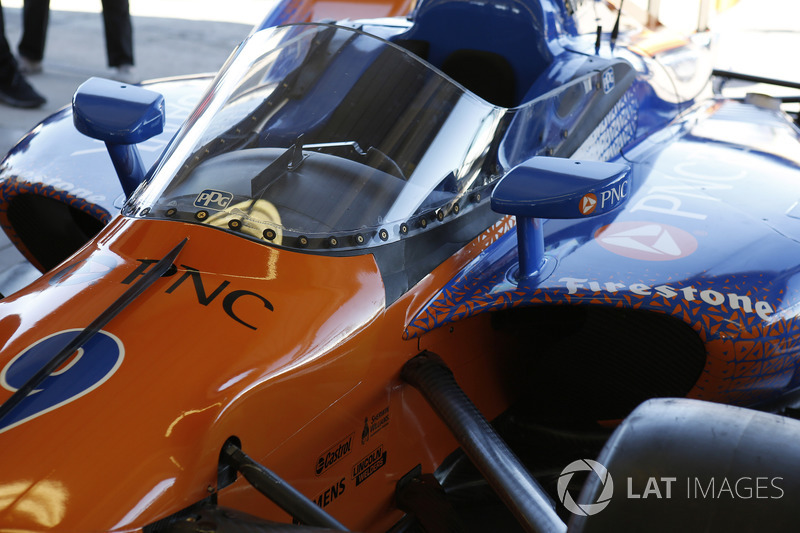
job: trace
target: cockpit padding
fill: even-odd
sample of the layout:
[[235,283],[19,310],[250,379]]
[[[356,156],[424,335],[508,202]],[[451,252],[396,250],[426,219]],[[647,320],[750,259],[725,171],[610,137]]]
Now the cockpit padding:
[[510,63],[503,57],[496,53],[477,50],[458,50],[446,58],[442,66],[442,71],[461,83],[477,95],[489,102],[502,107],[512,107],[516,104],[514,91],[515,75]]
[[[482,71],[484,80],[480,84],[505,84],[502,94],[506,91],[512,94],[511,103],[487,100],[494,104],[509,107],[520,104],[539,74],[545,70],[552,60],[552,55],[545,41],[544,15],[539,4],[522,0],[487,0],[466,2],[457,0],[432,0],[421,2],[412,15],[413,25],[408,31],[399,35],[392,40],[410,50],[414,47],[427,51],[425,59],[469,89],[478,92],[474,87]],[[480,57],[474,52],[483,52],[503,58],[510,67],[513,77],[495,70],[496,62],[486,63],[486,56]],[[460,67],[457,72],[447,72],[446,65],[471,53],[474,60],[472,71]],[[493,98],[497,94],[487,94]],[[423,45],[414,42],[428,43]]]

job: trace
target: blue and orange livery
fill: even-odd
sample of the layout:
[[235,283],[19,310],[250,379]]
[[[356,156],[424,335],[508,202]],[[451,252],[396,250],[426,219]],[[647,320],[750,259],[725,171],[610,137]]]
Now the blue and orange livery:
[[171,79],[130,86],[92,78],[79,88],[72,104],[24,136],[0,165],[0,224],[41,276],[0,303],[0,530],[21,532],[382,531],[503,531],[739,530],[796,525],[793,500],[799,493],[796,403],[800,387],[800,129],[778,99],[756,94],[734,100],[710,93],[707,54],[690,40],[583,29],[590,2],[559,0],[324,2],[294,0],[276,3],[215,77]]

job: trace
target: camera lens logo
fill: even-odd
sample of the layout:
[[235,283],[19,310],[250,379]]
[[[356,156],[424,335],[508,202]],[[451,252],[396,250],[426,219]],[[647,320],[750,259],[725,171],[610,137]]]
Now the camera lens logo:
[[[557,492],[560,500],[567,510],[574,514],[584,516],[590,516],[601,512],[609,503],[613,494],[613,481],[607,469],[601,464],[595,461],[587,459],[573,461],[561,472],[557,484]],[[596,475],[599,479],[603,487],[596,502],[592,503],[579,504],[574,501],[568,489],[573,475],[578,472],[590,472],[589,476]]]

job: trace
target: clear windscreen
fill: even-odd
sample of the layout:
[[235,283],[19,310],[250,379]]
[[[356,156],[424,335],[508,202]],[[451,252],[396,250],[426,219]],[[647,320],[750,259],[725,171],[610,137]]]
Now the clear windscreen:
[[126,214],[139,217],[173,219],[213,226],[251,238],[283,246],[321,251],[374,246],[401,239],[454,217],[466,215],[489,196],[490,188],[510,167],[534,155],[551,152],[564,142],[563,132],[578,122],[597,95],[598,79],[580,79],[517,109],[507,109],[485,102],[407,50],[355,29],[325,24],[299,24],[261,30],[250,36],[224,67],[144,188],[140,188],[127,205]]

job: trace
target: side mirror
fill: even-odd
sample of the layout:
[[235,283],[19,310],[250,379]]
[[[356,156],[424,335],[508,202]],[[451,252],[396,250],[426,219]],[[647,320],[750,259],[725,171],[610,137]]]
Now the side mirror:
[[129,197],[144,178],[145,169],[135,144],[146,140],[162,132],[165,124],[164,99],[161,94],[140,87],[100,78],[90,78],[77,89],[72,102],[74,124],[80,132],[90,137],[104,141],[117,173],[126,197]]
[[533,283],[541,281],[547,277],[555,265],[549,264],[544,253],[544,243],[541,219],[574,219],[602,215],[613,211],[625,202],[630,191],[629,167],[624,164],[593,161],[582,161],[552,157],[537,156],[513,168],[499,182],[492,193],[491,206],[494,211],[516,216],[519,254],[519,281]]

